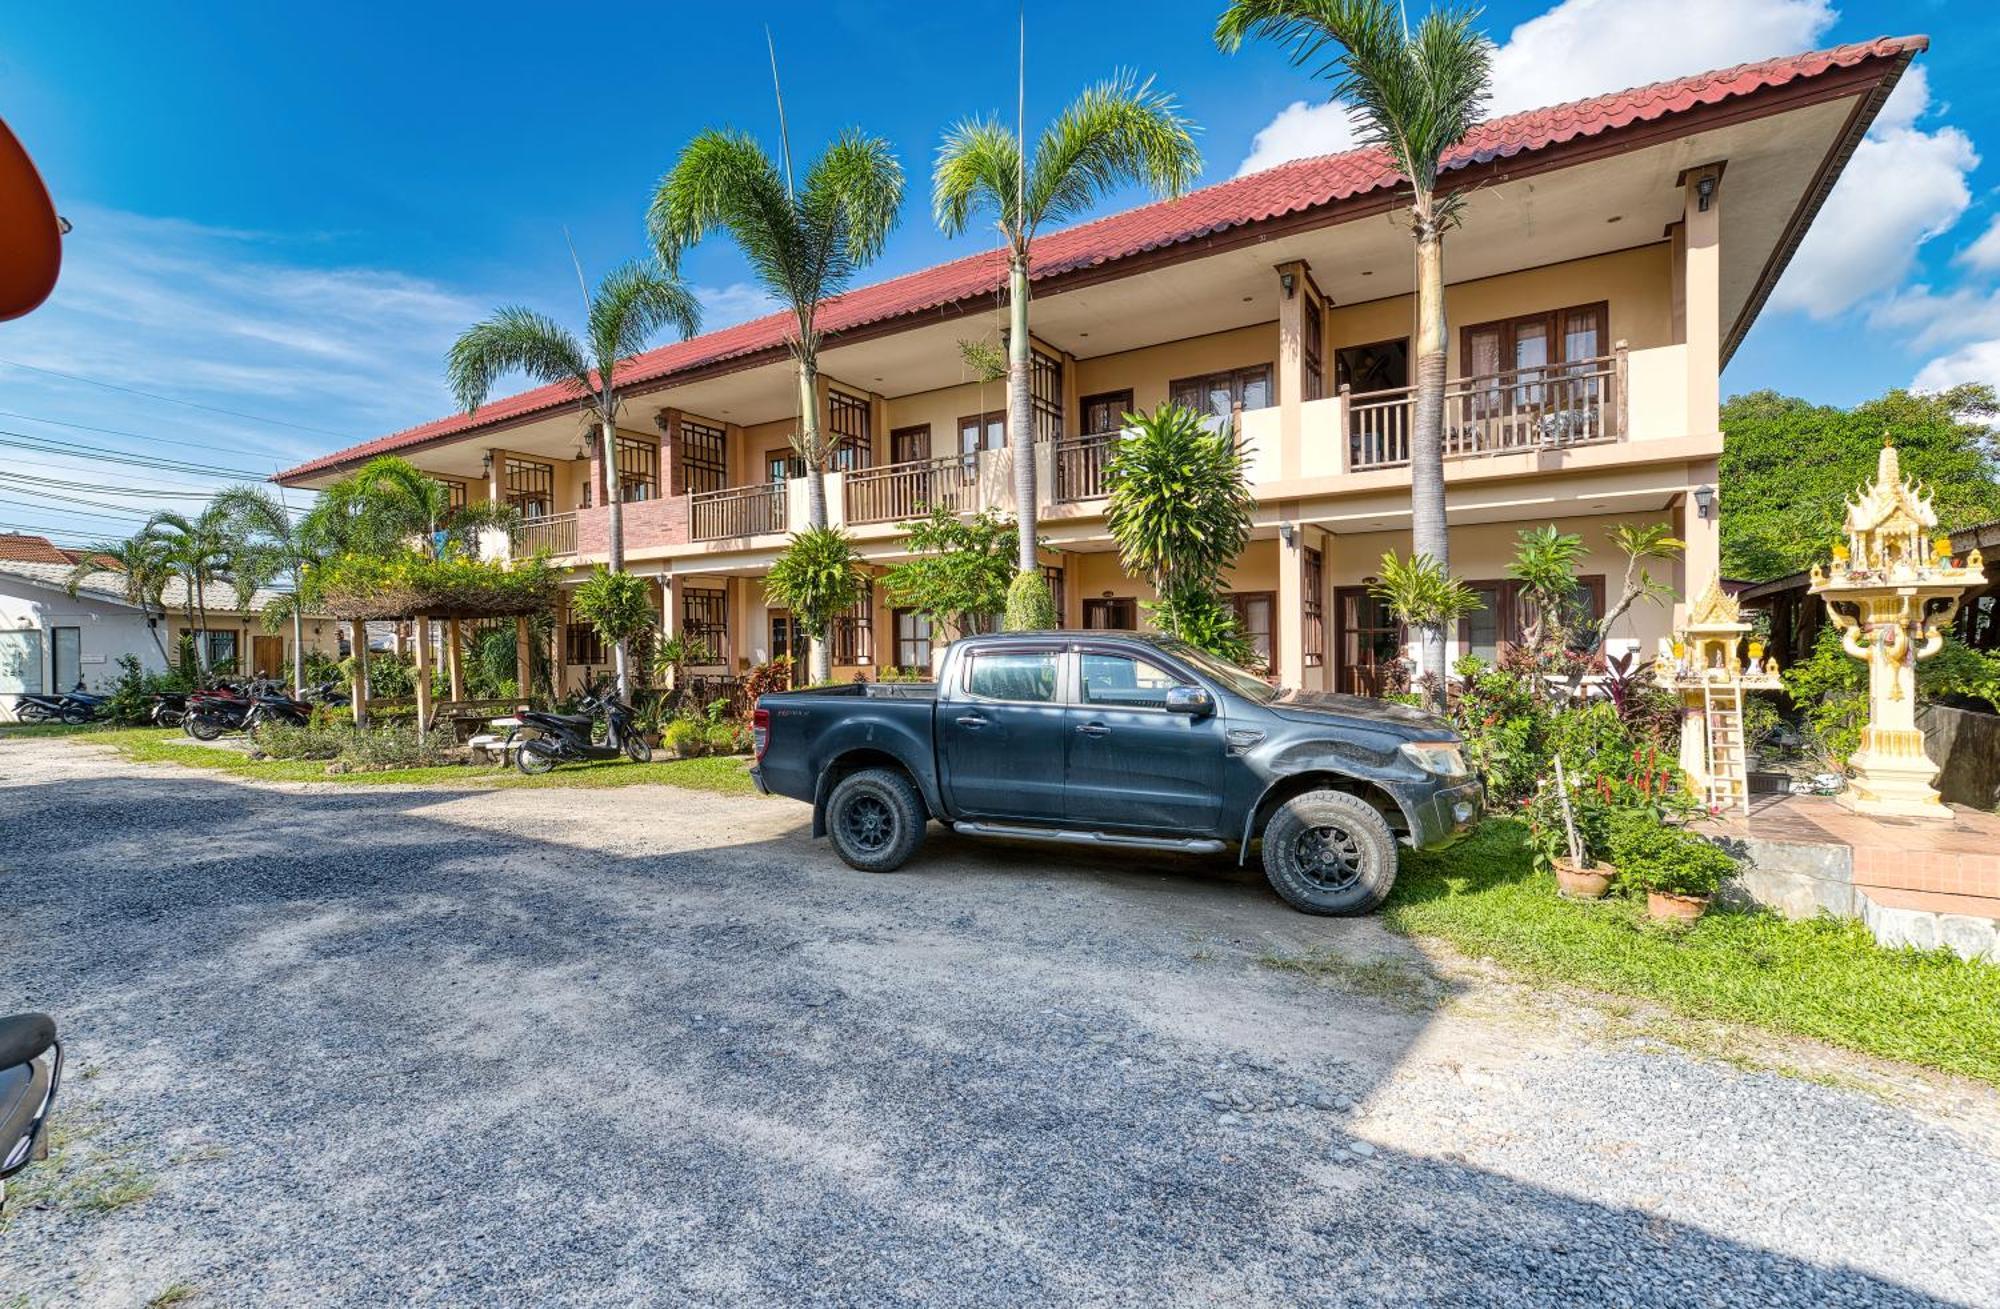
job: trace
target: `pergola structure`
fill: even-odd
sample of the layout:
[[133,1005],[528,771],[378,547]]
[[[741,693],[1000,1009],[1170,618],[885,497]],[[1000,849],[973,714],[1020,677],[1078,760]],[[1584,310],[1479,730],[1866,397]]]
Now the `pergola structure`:
[[[462,631],[466,623],[513,617],[515,624],[517,675],[522,697],[526,695],[532,660],[532,617],[551,608],[551,594],[514,588],[505,594],[475,595],[457,591],[451,595],[421,594],[417,588],[390,587],[369,592],[328,596],[324,608],[336,618],[350,623],[358,664],[351,695],[354,724],[365,727],[371,709],[385,707],[394,702],[368,696],[366,623],[370,621],[411,621],[416,627],[415,709],[419,736],[424,737],[437,714],[489,707],[507,708],[510,704],[468,701],[464,694]],[[431,622],[446,624],[446,662],[450,699],[442,704],[433,703]]]

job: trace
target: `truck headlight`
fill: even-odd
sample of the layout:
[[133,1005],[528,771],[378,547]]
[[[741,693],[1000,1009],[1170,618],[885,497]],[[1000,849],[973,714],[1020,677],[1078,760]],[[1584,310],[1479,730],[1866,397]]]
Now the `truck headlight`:
[[1468,772],[1458,745],[1453,743],[1417,742],[1404,744],[1399,748],[1403,756],[1422,770],[1440,777],[1458,777]]

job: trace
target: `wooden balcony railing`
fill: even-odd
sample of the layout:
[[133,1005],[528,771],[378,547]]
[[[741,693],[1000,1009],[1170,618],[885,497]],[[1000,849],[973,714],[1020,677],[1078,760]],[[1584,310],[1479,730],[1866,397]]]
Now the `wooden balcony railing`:
[[553,556],[570,555],[576,552],[577,528],[575,512],[570,512],[523,519],[511,528],[509,538],[511,555],[516,558],[525,558],[544,552]]
[[781,482],[690,494],[689,499],[690,539],[700,541],[737,538],[785,531],[787,524],[785,487]]
[[[1453,380],[1446,384],[1443,447],[1446,457],[1494,454],[1616,441],[1624,435],[1622,404],[1626,355],[1623,350],[1608,356]],[[1414,413],[1414,387],[1349,395],[1346,406],[1350,469],[1361,470],[1398,466],[1409,462]]]
[[935,508],[955,512],[976,509],[979,465],[976,452],[849,471],[843,477],[846,522],[856,524],[898,522],[918,518]]
[[1053,497],[1057,503],[1071,503],[1100,498],[1107,494],[1105,472],[1114,445],[1123,433],[1113,432],[1061,438],[1053,443]]

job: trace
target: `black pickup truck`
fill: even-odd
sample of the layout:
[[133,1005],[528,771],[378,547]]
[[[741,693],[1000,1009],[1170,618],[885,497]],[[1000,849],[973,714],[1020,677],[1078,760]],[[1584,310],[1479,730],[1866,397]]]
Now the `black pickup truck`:
[[1483,792],[1464,766],[1457,736],[1437,718],[1393,703],[1344,695],[1286,691],[1177,640],[1142,634],[1097,631],[1018,633],[968,638],[949,647],[937,683],[862,684],[765,695],[755,707],[758,788],[814,804],[813,835],[829,835],[839,857],[857,869],[889,872],[912,857],[932,817],[962,833],[1149,850],[1220,852],[1235,844],[1240,863],[1259,839],[1269,883],[1293,907],[1315,914],[1351,915],[1371,911],[1387,896],[1396,875],[1398,839],[1418,848],[1440,848],[1461,836],[1479,817]]

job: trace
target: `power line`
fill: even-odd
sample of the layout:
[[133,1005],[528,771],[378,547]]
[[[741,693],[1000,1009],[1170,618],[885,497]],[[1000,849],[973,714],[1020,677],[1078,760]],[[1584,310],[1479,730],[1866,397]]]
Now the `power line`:
[[206,489],[145,488],[102,485],[0,471],[0,480],[81,491],[93,491],[105,494],[155,497],[161,498],[210,499],[218,492]]
[[101,434],[114,435],[156,443],[181,446],[219,453],[257,455],[265,452],[251,447],[221,446],[164,437],[122,429],[115,429],[41,417],[12,411],[0,410],[0,416]]
[[0,358],[0,364],[167,403],[172,403],[195,409],[314,433],[353,443],[353,437],[329,430],[224,408],[187,401],[174,397],[162,395],[86,377]]
[[26,449],[49,454],[80,456],[162,470],[207,475],[265,480],[267,475],[253,471],[198,464],[192,462],[141,456],[14,431],[0,428],[0,437],[17,438],[12,440],[0,439],[0,445]]
[[[60,513],[66,518],[83,518],[100,519],[107,522],[115,522],[119,521],[110,514],[56,508],[27,501],[21,501],[0,496],[0,503],[28,509],[40,513]],[[118,511],[120,515],[130,517],[142,522],[151,517],[149,514],[136,511]]]

